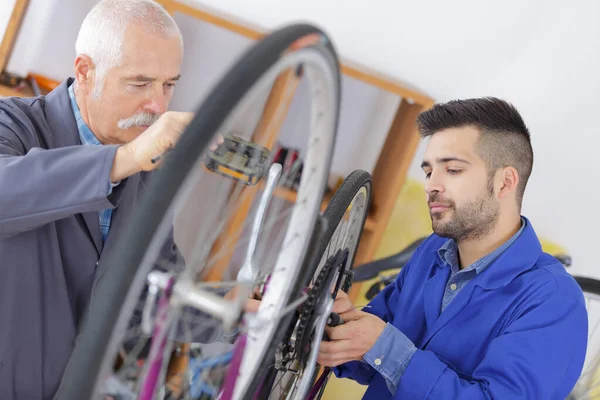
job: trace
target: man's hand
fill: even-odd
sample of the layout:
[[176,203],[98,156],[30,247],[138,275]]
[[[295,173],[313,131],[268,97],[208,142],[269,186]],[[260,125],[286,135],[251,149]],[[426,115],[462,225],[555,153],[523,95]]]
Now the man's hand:
[[[246,302],[244,308],[245,312],[254,313],[258,312],[258,309],[260,305],[260,301],[255,298],[257,291],[256,287],[253,292]],[[233,300],[238,297],[238,295],[240,288],[237,284],[230,291],[225,294],[224,298],[229,300]]]
[[212,151],[216,150],[218,147],[220,145],[224,143],[224,138],[222,134],[217,134],[216,140],[215,140],[209,145],[209,149]]
[[331,341],[323,341],[320,346],[317,361],[322,366],[334,367],[347,362],[361,359],[373,346],[385,328],[386,323],[378,317],[368,313],[356,310],[349,298],[344,292],[339,291],[336,298],[332,311],[338,313],[345,323],[334,327],[327,327],[326,332]]
[[166,112],[152,125],[134,140],[122,146],[118,149],[114,160],[110,178],[113,183],[117,182],[141,171],[150,171],[157,167],[161,162],[152,163],[152,159],[164,153],[174,146],[185,129],[193,118],[194,114],[187,112]]

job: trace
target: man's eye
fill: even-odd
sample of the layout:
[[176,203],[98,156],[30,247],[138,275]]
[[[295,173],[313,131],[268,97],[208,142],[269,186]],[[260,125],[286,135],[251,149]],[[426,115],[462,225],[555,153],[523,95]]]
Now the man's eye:
[[447,172],[452,175],[455,175],[461,173],[459,172],[463,172],[461,170],[453,169],[448,169]]
[[131,84],[129,85],[137,88],[143,88],[147,86],[149,84],[147,83],[140,83],[142,84],[137,83],[135,84]]
[[177,85],[174,83],[166,83],[165,86],[167,86],[169,88],[173,88]]
[[431,174],[431,172],[426,172],[425,174],[425,178],[428,179],[430,178]]

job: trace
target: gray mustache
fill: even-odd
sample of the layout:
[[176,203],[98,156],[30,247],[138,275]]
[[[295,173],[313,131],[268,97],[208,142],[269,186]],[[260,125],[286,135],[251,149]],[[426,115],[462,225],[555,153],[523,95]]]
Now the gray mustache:
[[142,113],[123,119],[118,122],[118,127],[121,129],[128,129],[132,127],[139,126],[148,126],[153,124],[159,119],[160,115],[156,114],[148,113]]

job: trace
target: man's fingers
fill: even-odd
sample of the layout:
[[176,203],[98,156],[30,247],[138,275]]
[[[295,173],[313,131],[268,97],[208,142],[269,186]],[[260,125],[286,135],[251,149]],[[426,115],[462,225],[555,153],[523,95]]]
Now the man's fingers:
[[352,304],[348,304],[335,302],[332,308],[332,312],[334,312],[341,315],[349,312],[353,310],[353,308]]
[[332,311],[338,314],[343,314],[355,309],[352,303],[348,297],[344,292],[340,290],[337,294],[333,306]]
[[347,321],[343,316],[341,316],[345,323],[334,327],[327,326],[325,329],[328,336],[332,341],[343,341],[347,339],[351,339],[353,335],[352,334],[354,328],[352,323]]
[[347,299],[349,302],[349,298],[348,296],[344,291],[340,290],[339,290],[336,295],[336,297],[335,301],[341,301],[345,299]]
[[340,354],[347,351],[352,350],[352,342],[349,340],[337,340],[333,341],[322,341],[319,348],[319,353],[326,354]]
[[321,365],[326,366],[336,366],[349,361],[359,359],[359,354],[353,348],[351,340],[339,340],[337,341],[329,342],[325,341],[321,342],[319,350],[317,362]]
[[193,112],[172,112],[173,118],[180,122],[180,123],[185,125],[187,126],[193,119],[195,115]]
[[224,143],[224,138],[221,134],[217,134],[217,138],[216,139],[209,147],[210,150],[213,151],[217,149],[220,144]]
[[361,318],[364,312],[362,312],[353,308],[353,309],[344,313],[339,314],[342,319],[347,322],[350,321],[356,320]]
[[193,113],[177,112],[172,115],[170,121],[172,127],[174,128],[173,131],[176,135],[175,142],[177,142],[187,127],[193,119],[194,115]]
[[245,307],[245,311],[247,312],[254,313],[258,312],[259,307],[261,303],[259,300],[251,299],[249,299],[246,304]]

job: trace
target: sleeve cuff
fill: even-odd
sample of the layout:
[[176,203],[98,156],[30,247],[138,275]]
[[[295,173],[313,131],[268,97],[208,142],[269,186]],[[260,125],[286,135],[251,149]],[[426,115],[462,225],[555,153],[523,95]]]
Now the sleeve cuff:
[[396,393],[398,384],[412,357],[417,350],[411,340],[406,337],[401,331],[389,323],[387,323],[385,328],[374,345],[362,358],[385,379],[388,388],[392,394]]
[[355,380],[358,383],[362,385],[368,385],[371,381],[376,371],[368,365],[369,364],[365,362],[361,361],[351,361],[347,363],[332,368],[332,370],[338,378],[347,378]]

